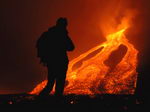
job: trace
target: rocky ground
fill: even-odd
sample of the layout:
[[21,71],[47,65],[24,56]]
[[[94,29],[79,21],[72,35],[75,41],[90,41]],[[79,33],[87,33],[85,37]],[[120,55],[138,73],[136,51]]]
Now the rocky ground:
[[0,104],[1,108],[6,109],[13,109],[21,111],[24,110],[28,111],[33,110],[34,112],[37,110],[47,111],[52,112],[58,112],[56,111],[62,112],[60,111],[67,112],[112,112],[148,112],[148,110],[150,106],[149,99],[144,97],[138,97],[134,95],[97,95],[93,96],[79,95],[67,95],[62,98],[58,98],[52,95],[51,96],[43,97],[37,97],[36,95],[22,94],[15,94],[13,95],[0,95]]

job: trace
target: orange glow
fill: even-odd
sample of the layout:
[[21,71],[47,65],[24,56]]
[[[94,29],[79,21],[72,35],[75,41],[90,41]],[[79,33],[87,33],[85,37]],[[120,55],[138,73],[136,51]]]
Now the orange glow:
[[[111,17],[107,18],[107,15],[103,25],[101,22],[101,29],[106,36],[106,41],[93,48],[82,54],[76,58],[70,61],[68,68],[66,81],[67,80],[66,86],[64,92],[64,94],[84,94],[88,95],[101,94],[134,94],[136,86],[137,78],[137,74],[136,70],[137,66],[137,61],[138,63],[137,56],[138,52],[134,47],[128,40],[125,35],[125,33],[132,24],[131,20],[135,16],[136,12],[135,10],[126,10],[128,11],[124,11],[124,16],[121,16],[120,20],[117,19],[114,23],[114,21],[117,15],[121,15],[117,13],[116,13]],[[125,53],[119,62],[118,62],[112,67],[108,64],[106,64],[107,60],[111,59],[111,55],[116,51],[119,50],[119,46],[123,46],[127,49]],[[30,93],[31,94],[37,94],[44,88],[47,83],[47,80],[46,80],[36,86]],[[114,64],[116,60],[111,60]],[[91,56],[91,54],[95,53],[96,51],[96,54]],[[54,88],[53,87],[53,91],[52,94],[54,92]],[[121,14],[123,13],[122,11]]]
[[[134,94],[134,93],[136,86],[137,74],[136,70],[137,64],[137,56],[138,52],[131,43],[130,44],[124,33],[126,31],[127,27],[124,28],[116,32],[112,33],[107,36],[106,37],[106,42],[103,43],[97,46],[82,54],[78,57],[70,61],[66,80],[70,83],[65,87],[64,94],[86,94],[90,95],[97,94]],[[105,64],[104,62],[108,59],[112,52],[118,49],[120,45],[123,45],[127,47],[127,51],[123,58],[122,59],[115,67],[112,71],[110,71],[110,67]],[[83,62],[81,66],[74,69],[73,68],[75,64],[85,58],[91,53],[99,49],[103,49],[101,51],[94,56],[87,60]],[[30,94],[38,94],[45,86],[47,82],[47,80],[45,80],[36,87]]]

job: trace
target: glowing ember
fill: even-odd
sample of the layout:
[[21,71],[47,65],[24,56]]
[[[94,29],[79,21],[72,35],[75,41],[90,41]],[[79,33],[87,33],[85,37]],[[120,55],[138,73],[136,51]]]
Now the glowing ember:
[[[64,94],[86,94],[90,95],[97,94],[134,94],[135,88],[136,88],[137,74],[136,70],[137,64],[137,54],[138,52],[131,43],[129,43],[127,38],[126,38],[124,33],[127,28],[127,25],[126,27],[114,33],[110,34],[106,37],[106,42],[103,43],[93,48],[76,58],[71,61],[70,61],[68,70],[67,75],[67,84],[64,91]],[[109,59],[111,54],[118,49],[121,44],[127,48],[126,54],[123,57],[121,61],[116,64],[115,67],[111,68],[111,67],[105,64],[105,62]],[[45,80],[36,87],[30,94],[38,94],[43,88],[46,84],[48,80]],[[100,48],[100,51],[92,57],[91,58],[84,61],[85,58],[95,51],[99,50]],[[80,62],[81,61],[82,61],[81,66],[76,67],[75,65]]]

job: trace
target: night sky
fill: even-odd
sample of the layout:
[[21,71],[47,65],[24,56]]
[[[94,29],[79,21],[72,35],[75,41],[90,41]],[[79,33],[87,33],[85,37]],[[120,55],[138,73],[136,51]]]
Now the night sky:
[[70,60],[76,57],[85,52],[89,49],[105,41],[105,34],[102,27],[108,25],[112,15],[119,6],[121,15],[126,9],[136,9],[137,13],[132,23],[130,30],[128,30],[127,34],[129,41],[131,41],[140,52],[139,59],[141,64],[147,64],[149,57],[149,47],[150,35],[149,30],[150,24],[149,19],[150,21],[150,5],[149,0],[86,0],[1,0],[0,3],[0,94],[9,93],[17,93],[28,92],[32,90],[36,85],[46,78],[47,72],[46,68],[39,64],[39,60],[36,56],[36,50],[35,46],[36,42],[40,35],[50,27],[54,25],[57,18],[62,17],[67,17],[69,22],[68,30],[70,36],[75,44],[76,48],[73,52],[69,53],[69,58]]

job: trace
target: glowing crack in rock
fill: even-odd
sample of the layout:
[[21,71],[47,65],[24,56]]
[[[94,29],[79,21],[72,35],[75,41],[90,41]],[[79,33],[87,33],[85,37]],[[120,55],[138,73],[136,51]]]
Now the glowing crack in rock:
[[[88,95],[99,94],[134,94],[136,86],[137,76],[136,68],[137,66],[137,56],[138,52],[131,43],[130,44],[124,33],[127,28],[127,27],[117,31],[106,36],[106,41],[103,43],[97,46],[82,54],[78,57],[70,61],[67,73],[67,79],[66,77],[67,83],[64,92],[64,94],[84,94]],[[121,44],[127,48],[126,54],[123,57],[121,61],[112,69],[111,71],[109,66],[105,64],[105,61],[108,60],[112,52],[118,49]],[[30,93],[31,94],[37,94],[44,88],[47,83],[47,80],[46,80],[36,86]],[[74,68],[75,64],[79,62],[85,58],[90,54],[95,51],[100,49],[102,50],[88,60],[82,61],[82,62],[81,66]]]

